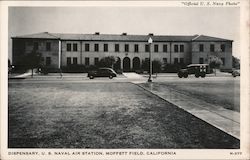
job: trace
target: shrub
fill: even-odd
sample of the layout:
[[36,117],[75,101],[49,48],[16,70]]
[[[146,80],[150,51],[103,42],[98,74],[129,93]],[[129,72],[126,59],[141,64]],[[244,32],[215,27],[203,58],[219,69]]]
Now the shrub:
[[85,65],[71,65],[62,67],[61,66],[62,72],[67,73],[82,73],[86,72],[86,68]]
[[164,67],[164,72],[169,73],[177,73],[179,70],[180,68],[181,70],[182,66],[178,64],[166,64]]

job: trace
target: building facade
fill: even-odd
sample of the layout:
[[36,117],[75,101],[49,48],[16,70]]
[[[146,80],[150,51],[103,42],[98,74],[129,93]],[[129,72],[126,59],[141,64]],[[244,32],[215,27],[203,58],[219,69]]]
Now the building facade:
[[[173,36],[155,35],[151,34],[147,35],[127,35],[125,32],[119,35],[101,34],[97,32],[93,34],[59,34],[44,32],[42,33],[12,37],[13,44],[12,49],[13,57],[12,61],[14,65],[17,63],[21,56],[30,53],[34,50],[42,54],[44,65],[54,68],[59,68],[71,65],[83,65],[88,66],[93,65],[97,65],[100,60],[104,57],[110,56],[114,56],[116,60],[116,67],[125,71],[129,71],[139,69],[143,61],[149,58],[150,51],[152,55],[152,60],[157,60],[162,62],[162,64],[191,64],[204,63],[208,64],[211,56],[215,56],[220,57],[223,63],[220,69],[230,70],[232,67],[232,40],[206,36],[202,35],[184,36]],[[153,43],[149,45],[148,40],[150,36],[153,39]]]

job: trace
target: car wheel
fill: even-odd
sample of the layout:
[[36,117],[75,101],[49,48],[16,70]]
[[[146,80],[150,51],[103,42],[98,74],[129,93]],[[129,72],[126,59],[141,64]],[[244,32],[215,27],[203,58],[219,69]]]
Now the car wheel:
[[198,78],[199,78],[200,74],[199,76],[199,73],[195,73],[195,77]]
[[114,77],[111,75],[108,77],[111,79]]
[[188,76],[188,73],[186,73],[182,76],[185,78],[189,77]]
[[202,74],[201,72],[201,77],[204,78],[205,78],[206,74],[203,72]]
[[90,79],[94,79],[94,76],[89,76]]
[[181,78],[184,76],[182,74],[178,74],[178,77]]

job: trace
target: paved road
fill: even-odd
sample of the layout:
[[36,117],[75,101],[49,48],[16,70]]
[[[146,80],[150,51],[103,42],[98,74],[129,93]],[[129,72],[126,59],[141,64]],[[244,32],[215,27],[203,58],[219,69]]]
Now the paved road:
[[[147,82],[148,78],[147,75],[142,76],[134,73],[124,73],[124,75],[117,75],[119,76],[112,79],[106,78],[101,78],[89,79],[86,74],[63,74],[63,78],[62,76],[61,78],[59,74],[52,74],[48,76],[37,76],[37,75],[32,78],[29,76],[25,78],[27,79],[9,79],[9,83],[31,83],[42,82],[47,83],[52,82],[64,82],[71,81],[71,83],[77,82],[75,83],[84,82],[82,83],[89,82],[135,82],[133,83],[139,82],[137,83]],[[176,74],[170,74],[161,74],[156,77],[155,75],[151,76],[154,78],[152,78],[153,82],[169,82],[173,81],[188,82],[190,81],[195,82],[205,82],[210,81],[208,82],[219,81],[231,80],[233,79],[237,81],[239,81],[240,77],[233,78],[233,77],[228,75],[226,76],[209,76],[205,78],[196,78],[192,75],[187,78],[178,78]]]

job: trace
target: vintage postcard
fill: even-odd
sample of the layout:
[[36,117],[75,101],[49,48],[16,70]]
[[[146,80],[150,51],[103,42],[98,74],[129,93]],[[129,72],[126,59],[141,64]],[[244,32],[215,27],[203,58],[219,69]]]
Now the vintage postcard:
[[1,86],[1,160],[71,159],[230,159],[245,160],[250,159],[249,96],[249,0],[230,0],[201,1],[177,0],[175,1],[16,1],[0,1],[0,14]]

